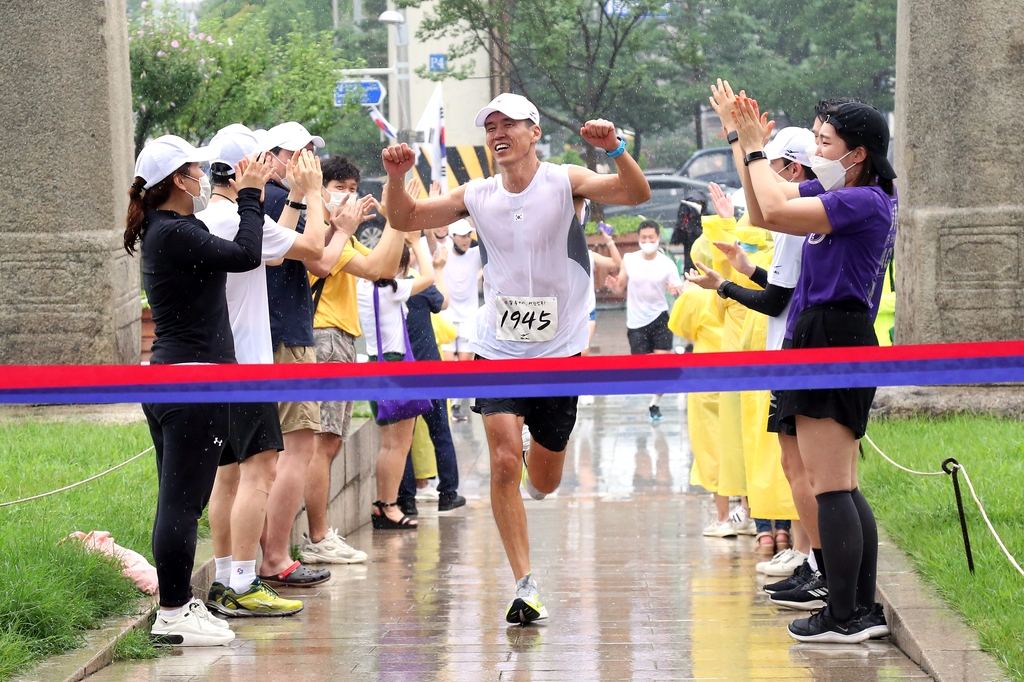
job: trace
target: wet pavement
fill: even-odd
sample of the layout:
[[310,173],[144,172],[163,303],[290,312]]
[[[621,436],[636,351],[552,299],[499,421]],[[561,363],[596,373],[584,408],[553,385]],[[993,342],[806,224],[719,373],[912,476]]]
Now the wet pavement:
[[373,532],[368,524],[348,538],[351,544],[371,553],[368,565],[336,567],[333,580],[315,591],[291,591],[306,602],[306,611],[293,618],[232,621],[237,637],[230,647],[182,650],[153,661],[115,663],[89,679],[95,682],[133,681],[378,680],[384,681],[569,680],[815,680],[841,682],[929,679],[888,641],[850,646],[796,644],[784,628],[795,615],[772,606],[759,591],[751,539],[706,539],[699,534],[712,512],[710,496],[687,486],[691,457],[686,435],[685,396],[666,396],[662,404],[665,421],[652,427],[646,416],[647,397],[598,397],[593,406],[583,407],[567,453],[562,486],[544,501],[527,500],[533,571],[551,618],[529,627],[507,625],[502,617],[515,588],[489,508],[487,451],[480,418],[454,427],[467,508],[439,515],[429,502],[419,502],[421,529],[416,532]]

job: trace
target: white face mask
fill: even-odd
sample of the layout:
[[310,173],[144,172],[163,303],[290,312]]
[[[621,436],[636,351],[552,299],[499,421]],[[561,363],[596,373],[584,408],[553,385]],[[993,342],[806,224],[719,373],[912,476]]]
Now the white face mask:
[[200,187],[200,194],[196,196],[185,190],[192,198],[193,202],[193,213],[197,213],[203,211],[208,207],[212,194],[212,186],[209,178],[204,174],[197,178],[192,178],[192,176],[186,176],[198,182]]
[[349,192],[329,192],[331,199],[327,204],[328,211],[332,211],[341,204],[344,199],[352,193]]
[[653,254],[657,252],[659,247],[659,240],[654,242],[643,242],[639,244],[641,250],[644,254],[649,255]]
[[852,150],[837,160],[830,160],[820,156],[815,156],[811,158],[811,167],[822,186],[827,191],[832,191],[841,188],[845,186],[846,176],[846,172],[858,164],[853,164],[849,167],[844,167],[841,162],[854,150]]

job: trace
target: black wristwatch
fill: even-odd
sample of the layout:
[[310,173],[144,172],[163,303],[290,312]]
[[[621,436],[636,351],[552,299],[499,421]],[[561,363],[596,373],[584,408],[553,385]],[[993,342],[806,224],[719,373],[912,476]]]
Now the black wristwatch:
[[723,299],[728,299],[729,297],[726,290],[728,286],[731,282],[727,280],[720,285],[717,290],[718,295]]
[[286,205],[287,207],[296,209],[301,211],[306,209],[307,207],[305,203],[298,202],[290,200],[287,200]]
[[736,143],[738,140],[738,132],[734,130],[735,131],[730,131],[727,135],[727,140],[730,145]]
[[748,167],[751,162],[762,159],[769,159],[764,151],[754,151],[747,154],[744,158],[744,165]]

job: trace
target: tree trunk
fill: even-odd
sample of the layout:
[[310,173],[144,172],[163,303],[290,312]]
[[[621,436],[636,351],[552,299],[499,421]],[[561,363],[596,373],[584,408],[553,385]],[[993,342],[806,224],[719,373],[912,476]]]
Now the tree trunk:
[[695,103],[693,116],[694,116],[695,141],[697,149],[704,149],[704,141],[702,121],[702,107],[700,102]]
[[632,156],[640,165],[641,143],[642,134],[640,130],[636,130],[634,134]]
[[596,172],[597,156],[597,149],[593,145],[585,144],[585,159],[588,169]]

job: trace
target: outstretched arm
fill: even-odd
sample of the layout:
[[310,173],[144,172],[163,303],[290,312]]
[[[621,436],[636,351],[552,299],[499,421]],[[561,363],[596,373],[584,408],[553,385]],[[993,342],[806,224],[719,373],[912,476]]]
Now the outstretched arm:
[[388,177],[384,192],[384,201],[389,222],[393,228],[401,232],[410,232],[446,226],[468,216],[468,211],[464,202],[465,186],[461,186],[444,195],[422,199],[414,199],[405,188],[404,176],[413,167],[415,160],[415,152],[405,143],[386,148],[382,153],[382,161]]
[[[626,152],[614,158],[617,169],[617,174],[598,174],[585,168],[570,165],[568,170],[574,196],[581,197],[603,204],[612,205],[637,205],[648,201],[651,196],[650,186],[637,162]],[[615,125],[608,121],[600,119],[587,122],[579,132],[585,141],[607,152],[614,152],[619,145],[619,140],[615,132]]]

